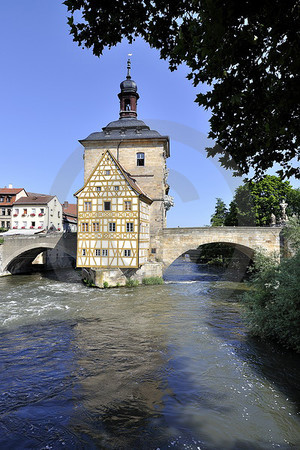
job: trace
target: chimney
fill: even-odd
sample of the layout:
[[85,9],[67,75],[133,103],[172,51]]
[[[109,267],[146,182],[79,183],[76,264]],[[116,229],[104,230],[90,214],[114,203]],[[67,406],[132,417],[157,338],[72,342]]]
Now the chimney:
[[10,183],[8,186],[9,189],[12,189],[13,187],[12,183],[11,185]]

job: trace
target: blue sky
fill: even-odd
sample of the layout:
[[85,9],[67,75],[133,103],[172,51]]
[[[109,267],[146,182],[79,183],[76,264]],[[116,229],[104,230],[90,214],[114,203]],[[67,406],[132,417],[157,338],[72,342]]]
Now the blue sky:
[[0,45],[2,68],[0,74],[1,96],[1,186],[24,187],[27,191],[57,194],[61,201],[76,202],[72,194],[83,185],[83,171],[82,148],[78,141],[93,132],[98,131],[109,122],[118,118],[119,102],[117,97],[120,82],[126,77],[126,62],[128,53],[132,53],[132,77],[137,83],[140,96],[138,107],[138,118],[144,120],[150,127],[171,138],[171,155],[169,159],[171,195],[175,197],[175,207],[168,213],[168,226],[201,226],[209,223],[215,204],[216,197],[222,197],[226,203],[230,203],[235,188],[241,183],[240,179],[232,178],[230,173],[221,168],[216,160],[206,157],[205,148],[209,143],[206,137],[209,130],[209,112],[205,111],[194,102],[196,95],[203,87],[194,88],[186,78],[187,68],[182,65],[176,72],[170,72],[166,61],[160,60],[159,54],[140,39],[131,45],[125,42],[110,50],[106,50],[100,59],[94,56],[91,51],[77,46],[69,35],[66,7],[56,0],[16,0],[2,3],[0,9],[2,19]]

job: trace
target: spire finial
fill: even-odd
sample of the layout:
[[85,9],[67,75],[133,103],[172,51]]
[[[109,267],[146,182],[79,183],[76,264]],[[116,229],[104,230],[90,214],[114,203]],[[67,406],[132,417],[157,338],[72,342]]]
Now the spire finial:
[[128,53],[128,57],[129,57],[127,61],[127,77],[125,78],[130,79],[131,79],[131,73],[130,75],[131,66],[131,62],[130,57],[132,56],[131,52],[129,55]]

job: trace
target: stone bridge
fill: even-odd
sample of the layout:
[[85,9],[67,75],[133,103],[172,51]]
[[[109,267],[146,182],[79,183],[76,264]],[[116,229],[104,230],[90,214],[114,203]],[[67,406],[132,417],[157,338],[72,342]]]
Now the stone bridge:
[[[227,243],[231,244],[236,248],[251,258],[256,249],[263,249],[269,253],[275,252],[280,254],[280,237],[281,227],[200,227],[198,228],[167,228],[161,231],[153,240],[151,246],[156,248],[155,259],[162,261],[165,269],[177,258],[189,250],[196,249],[202,245],[210,243]],[[11,273],[19,273],[33,261],[37,255],[48,249],[57,249],[57,256],[66,254],[76,259],[77,237],[76,233],[53,233],[43,234],[39,234],[27,236],[23,235],[17,235],[5,236],[4,242],[0,247],[0,274]]]
[[13,235],[4,237],[4,243],[0,247],[0,274],[17,273],[22,273],[40,253],[50,249],[55,249],[58,256],[66,254],[73,258],[76,258],[77,238],[77,233],[59,233],[44,233],[32,235]]
[[167,228],[161,231],[157,237],[154,243],[157,249],[156,258],[163,262],[165,269],[177,258],[189,250],[196,249],[201,245],[213,243],[228,243],[232,245],[250,258],[252,258],[255,250],[259,249],[264,250],[268,253],[275,253],[280,254],[280,237],[281,227],[201,227],[197,228]]

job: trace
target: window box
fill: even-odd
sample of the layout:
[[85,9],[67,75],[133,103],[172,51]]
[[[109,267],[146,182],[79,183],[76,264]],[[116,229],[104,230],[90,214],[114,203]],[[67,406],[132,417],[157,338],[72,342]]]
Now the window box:
[[15,226],[14,225],[13,229],[17,229],[19,227]]
[[34,226],[30,226],[30,229],[35,229],[35,227]]
[[61,231],[61,228],[58,228],[58,231]]
[[42,229],[43,227],[42,226],[38,226],[38,229]]
[[36,214],[35,213],[31,213],[30,215],[31,217],[35,217]]
[[16,213],[12,216],[17,217],[19,215]]
[[22,217],[26,217],[28,215],[24,213],[23,212]]
[[25,229],[27,227],[23,226],[22,225],[21,229]]
[[38,215],[39,217],[44,216],[44,213],[39,213]]

